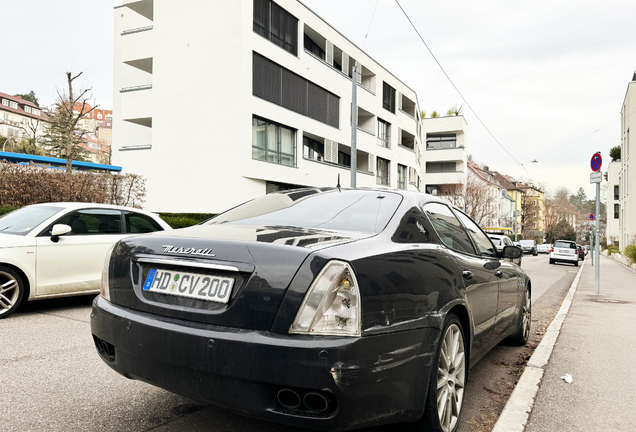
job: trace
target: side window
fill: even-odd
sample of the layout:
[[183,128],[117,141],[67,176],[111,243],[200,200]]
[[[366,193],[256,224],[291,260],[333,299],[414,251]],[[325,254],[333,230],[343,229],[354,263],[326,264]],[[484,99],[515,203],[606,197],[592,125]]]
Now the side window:
[[504,240],[505,246],[512,246],[512,242],[508,237],[504,237]]
[[428,203],[422,208],[428,217],[443,243],[450,248],[464,253],[475,254],[475,251],[464,228],[452,212],[448,206],[438,203]]
[[[101,209],[85,209],[72,212],[59,219],[55,224],[65,224],[70,226],[72,231],[66,235],[90,235],[113,234],[122,234],[121,223],[121,211],[117,210]],[[52,225],[49,229],[49,235],[52,228]]]
[[164,229],[155,221],[151,218],[145,215],[137,213],[129,212],[125,212],[126,230],[127,233],[147,233],[151,232],[160,231]]
[[466,228],[478,249],[480,256],[489,257],[497,257],[498,255],[496,249],[490,240],[478,226],[468,216],[461,212],[456,212],[459,218]]
[[398,243],[427,243],[431,242],[431,237],[430,232],[432,228],[418,207],[413,207],[405,213],[398,227],[392,237],[392,241]]

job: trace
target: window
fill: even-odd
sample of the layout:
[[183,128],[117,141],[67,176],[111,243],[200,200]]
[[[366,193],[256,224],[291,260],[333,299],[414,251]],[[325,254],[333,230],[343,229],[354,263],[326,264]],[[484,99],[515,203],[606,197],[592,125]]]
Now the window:
[[441,241],[448,247],[458,251],[475,255],[475,251],[464,228],[452,212],[449,207],[440,203],[428,203],[423,208],[425,213],[428,217],[436,231]]
[[338,164],[344,166],[350,167],[351,165],[351,158],[350,154],[345,153],[341,151],[338,151]]
[[[533,200],[533,201],[532,205],[535,206],[537,205],[537,200]],[[536,214],[535,215],[536,217]]]
[[427,134],[426,145],[427,150],[448,149],[452,148],[456,148],[456,134],[451,134],[433,135]]
[[122,234],[122,228],[121,224],[122,218],[121,211],[117,210],[99,209],[86,209],[69,213],[54,223],[57,224],[64,224],[70,226],[72,230],[66,235],[92,235],[115,234]]
[[33,108],[32,111],[32,113],[38,116],[42,115],[41,114],[41,110]]
[[131,212],[125,212],[125,216],[126,230],[127,233],[145,233],[158,231],[162,231],[163,229],[158,223],[151,218],[145,215],[137,213]]
[[619,219],[619,212],[620,206],[617,202],[617,204],[614,204],[614,219]]
[[32,112],[32,110],[30,106],[25,106],[24,109],[25,112],[30,113]]
[[270,0],[254,0],[253,27],[253,31],[268,39],[273,43],[279,46],[294,55],[297,55],[298,23],[298,19],[277,4]]
[[397,185],[398,189],[401,189],[406,190],[407,188],[407,167],[403,165],[399,164],[398,163],[397,180]]
[[305,50],[310,52],[316,56],[324,61],[325,59],[325,53],[324,49],[315,42],[310,36],[305,33],[304,36],[304,46]]
[[321,161],[324,159],[324,144],[308,137],[304,136],[303,139],[303,156],[306,158]]
[[7,106],[9,106],[9,101],[6,99],[2,99],[2,105]]
[[281,66],[259,54],[253,52],[253,95],[300,114],[334,127],[338,128],[340,119],[339,108],[340,98],[332,93]]
[[619,187],[618,185],[614,185],[614,200],[619,200]]
[[385,82],[383,82],[383,108],[395,114],[395,108],[396,92],[394,88],[389,85]]
[[388,148],[390,147],[390,123],[380,119],[378,119],[378,144],[383,147]]
[[456,162],[426,162],[426,172],[429,173],[454,172],[457,171],[456,170]]
[[389,169],[390,161],[379,157],[377,159],[377,169],[376,184],[381,185],[389,186],[390,182],[389,173],[390,175]]
[[11,108],[17,109],[18,107],[18,103],[13,101],[10,101],[9,104]]
[[497,257],[497,252],[484,232],[466,215],[461,212],[456,212],[459,218],[464,225],[477,248],[481,257]]
[[253,126],[252,155],[253,159],[260,160],[287,166],[295,166],[295,130],[272,122],[253,117]]

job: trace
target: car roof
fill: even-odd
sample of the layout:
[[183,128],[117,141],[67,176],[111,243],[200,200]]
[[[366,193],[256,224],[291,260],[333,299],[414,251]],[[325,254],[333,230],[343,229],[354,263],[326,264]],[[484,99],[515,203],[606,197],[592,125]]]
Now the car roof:
[[133,211],[149,215],[154,213],[141,209],[123,206],[107,204],[86,202],[50,202],[46,203],[41,203],[31,205],[33,206],[42,206],[61,207],[67,209],[97,208],[113,209],[118,210],[124,210]]

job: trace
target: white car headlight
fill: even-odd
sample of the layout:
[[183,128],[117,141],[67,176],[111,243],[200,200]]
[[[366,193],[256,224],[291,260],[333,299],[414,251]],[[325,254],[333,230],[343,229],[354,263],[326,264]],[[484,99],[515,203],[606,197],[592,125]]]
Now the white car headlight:
[[330,261],[322,270],[311,285],[305,297],[297,315],[288,333],[299,334],[331,335],[346,336],[361,336],[361,318],[360,295],[358,284],[353,271],[349,264],[341,261]]
[[109,267],[111,256],[116,244],[113,244],[109,249],[105,257],[102,273],[101,280],[100,295],[106,300],[110,301],[109,276]]

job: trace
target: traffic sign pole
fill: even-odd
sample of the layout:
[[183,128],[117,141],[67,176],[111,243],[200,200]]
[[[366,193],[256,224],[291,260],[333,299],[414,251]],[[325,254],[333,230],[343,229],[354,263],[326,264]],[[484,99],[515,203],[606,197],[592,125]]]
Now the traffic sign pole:
[[596,183],[596,204],[595,213],[596,217],[595,230],[595,240],[594,255],[596,255],[595,284],[596,289],[595,291],[596,295],[600,295],[600,246],[599,239],[600,231],[599,227],[600,199],[600,185],[602,174],[600,171],[602,164],[601,152],[596,152],[591,159],[590,165],[593,172],[590,177],[590,183]]

